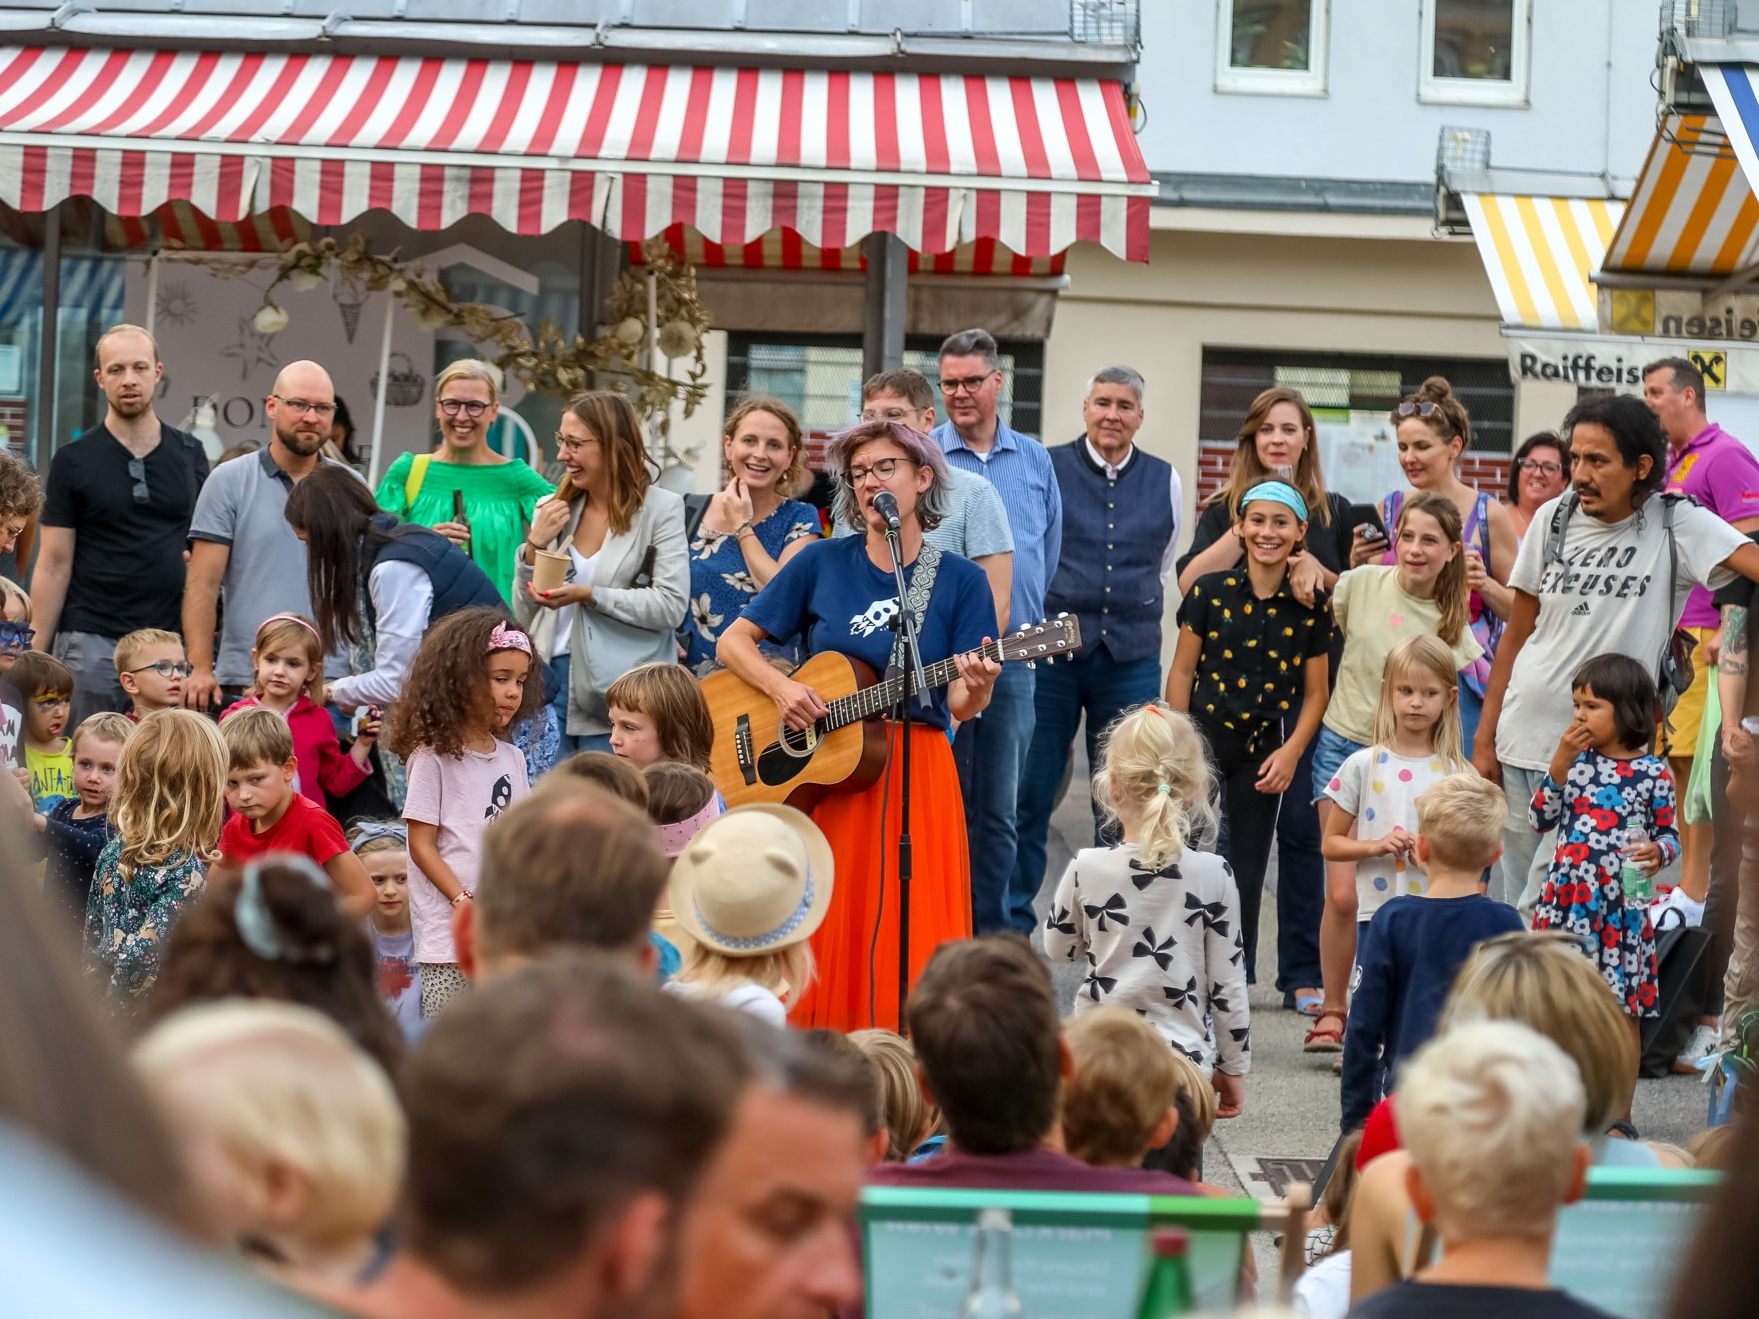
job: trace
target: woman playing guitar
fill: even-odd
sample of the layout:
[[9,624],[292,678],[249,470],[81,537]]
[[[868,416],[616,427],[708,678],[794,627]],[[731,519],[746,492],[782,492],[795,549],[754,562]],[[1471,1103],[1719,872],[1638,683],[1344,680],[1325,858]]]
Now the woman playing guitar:
[[[716,655],[731,671],[771,697],[786,725],[804,730],[828,712],[818,693],[772,666],[759,650],[759,641],[802,639],[808,655],[836,650],[885,674],[899,633],[893,629],[900,608],[883,518],[872,505],[887,490],[897,499],[909,607],[917,618],[923,665],[954,657],[960,677],[913,707],[911,831],[914,863],[909,958],[911,983],[939,942],[971,935],[969,865],[958,781],[947,734],[948,720],[968,721],[987,707],[1000,664],[968,653],[990,641],[997,628],[993,598],[983,571],[964,558],[925,545],[922,532],[935,528],[945,507],[946,464],[938,446],[900,422],[872,422],[837,435],[826,456],[837,486],[834,516],[866,534],[811,542],[783,567],[719,641]],[[898,1020],[898,837],[900,832],[901,730],[888,726],[890,755],[885,775],[859,792],[827,796],[811,812],[836,856],[835,888],[829,912],[812,941],[819,978],[792,1013],[795,1025],[842,1030],[891,1025]]]

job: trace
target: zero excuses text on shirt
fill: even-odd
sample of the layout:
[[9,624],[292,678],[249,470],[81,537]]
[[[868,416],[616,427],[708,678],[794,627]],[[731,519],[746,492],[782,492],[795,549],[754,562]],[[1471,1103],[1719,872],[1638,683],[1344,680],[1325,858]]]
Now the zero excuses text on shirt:
[[1541,595],[1608,596],[1619,598],[1641,598],[1646,594],[1652,576],[1648,573],[1628,573],[1617,571],[1629,567],[1637,555],[1637,546],[1628,545],[1603,548],[1581,548],[1566,553],[1564,567],[1548,567],[1541,580]]

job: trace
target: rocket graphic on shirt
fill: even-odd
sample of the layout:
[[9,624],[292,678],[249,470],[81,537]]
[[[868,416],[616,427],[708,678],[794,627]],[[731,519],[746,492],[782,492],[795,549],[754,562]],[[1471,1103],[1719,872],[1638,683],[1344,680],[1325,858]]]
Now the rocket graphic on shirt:
[[873,601],[866,610],[856,614],[850,620],[851,635],[866,637],[880,630],[890,627],[892,621],[899,611],[899,600],[895,597]]
[[513,790],[511,777],[503,774],[492,787],[491,800],[485,811],[485,822],[491,822],[498,818],[511,804]]

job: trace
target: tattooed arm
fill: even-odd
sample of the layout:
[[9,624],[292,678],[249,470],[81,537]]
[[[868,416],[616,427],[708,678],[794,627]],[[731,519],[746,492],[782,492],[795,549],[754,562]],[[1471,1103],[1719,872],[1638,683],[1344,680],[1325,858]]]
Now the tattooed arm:
[[1723,712],[1722,739],[1724,756],[1732,767],[1748,761],[1753,753],[1752,737],[1741,727],[1741,717],[1746,708],[1750,651],[1748,630],[1749,612],[1748,607],[1729,605],[1722,609],[1721,650],[1718,671],[1718,692]]

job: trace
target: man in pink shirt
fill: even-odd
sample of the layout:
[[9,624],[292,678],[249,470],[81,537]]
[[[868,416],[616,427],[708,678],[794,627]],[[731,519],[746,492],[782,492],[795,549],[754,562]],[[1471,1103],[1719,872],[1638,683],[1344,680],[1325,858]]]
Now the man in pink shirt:
[[[1666,432],[1670,451],[1667,490],[1688,495],[1744,533],[1759,529],[1759,461],[1746,445],[1707,419],[1704,375],[1696,365],[1683,357],[1655,361],[1644,368],[1644,398]],[[1691,922],[1715,927],[1732,919],[1732,912],[1719,911],[1725,896],[1732,901],[1735,872],[1739,862],[1739,822],[1731,820],[1712,837],[1711,827],[1681,820],[1682,868],[1680,888],[1671,900]],[[1673,712],[1669,764],[1682,791],[1689,780],[1712,664],[1716,660],[1719,618],[1710,590],[1693,587],[1680,622],[1699,640],[1694,681]],[[1696,1062],[1693,1050],[1712,1048],[1714,1019],[1721,1006],[1714,993],[1704,1008],[1705,1021],[1680,1061]],[[1726,800],[1727,764],[1716,764],[1717,799]],[[1712,884],[1728,892],[1711,901],[1708,921],[1705,906]],[[1706,746],[1703,754],[1715,755],[1716,747]],[[1728,955],[1719,937],[1722,961]]]

